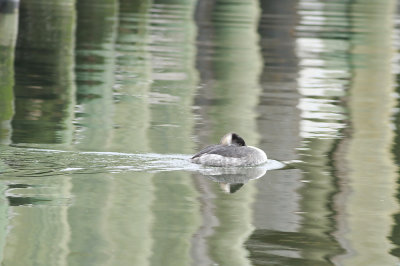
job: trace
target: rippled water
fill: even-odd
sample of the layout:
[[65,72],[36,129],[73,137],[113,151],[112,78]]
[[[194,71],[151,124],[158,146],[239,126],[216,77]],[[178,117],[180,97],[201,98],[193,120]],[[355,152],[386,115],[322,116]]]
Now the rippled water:
[[[396,265],[400,263],[398,146],[400,117],[398,112],[399,34],[398,2],[394,1],[286,1],[177,1],[96,0],[82,1],[0,0],[0,257],[2,265],[305,265]],[[205,145],[218,142],[222,135],[235,130],[249,144],[266,150],[270,162],[259,167],[239,168],[220,168],[204,167],[190,163],[190,156]]]

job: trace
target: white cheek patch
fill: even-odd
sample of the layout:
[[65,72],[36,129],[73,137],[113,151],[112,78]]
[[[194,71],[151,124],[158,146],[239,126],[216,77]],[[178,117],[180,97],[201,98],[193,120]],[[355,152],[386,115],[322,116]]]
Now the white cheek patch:
[[227,145],[231,145],[232,143],[232,134],[229,134],[229,136],[227,140]]
[[225,135],[222,139],[221,142],[222,145],[231,145],[232,143],[232,135],[230,134]]

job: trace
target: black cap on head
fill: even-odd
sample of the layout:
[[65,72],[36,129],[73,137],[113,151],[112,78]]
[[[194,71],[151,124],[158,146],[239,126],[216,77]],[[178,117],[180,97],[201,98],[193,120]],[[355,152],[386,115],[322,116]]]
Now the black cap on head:
[[238,134],[234,133],[232,133],[232,144],[240,146],[246,146],[244,139],[239,136]]

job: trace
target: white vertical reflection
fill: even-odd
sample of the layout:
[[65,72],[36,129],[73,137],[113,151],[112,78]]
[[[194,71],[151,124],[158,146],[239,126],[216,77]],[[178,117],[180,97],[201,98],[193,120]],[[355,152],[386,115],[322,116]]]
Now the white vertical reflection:
[[[344,128],[344,123],[341,121],[345,119],[343,108],[338,105],[337,98],[345,95],[345,88],[346,84],[343,80],[349,76],[349,72],[347,67],[342,65],[343,59],[339,57],[324,56],[324,53],[331,53],[333,47],[343,53],[348,47],[345,41],[331,39],[309,38],[297,38],[297,53],[299,57],[299,65],[301,68],[298,79],[298,89],[302,96],[299,101],[298,107],[301,111],[300,133],[303,138],[311,138],[315,137],[326,138],[334,138],[339,137],[339,129]],[[307,21],[301,22],[307,24]]]
[[395,101],[393,97],[394,87],[394,79],[392,65],[394,54],[392,35],[394,24],[393,16],[396,6],[396,1],[383,1],[378,4],[371,1],[359,1],[351,6],[352,26],[354,33],[351,40],[351,62],[354,67],[349,105],[351,116],[352,135],[350,140],[346,157],[350,169],[349,176],[349,188],[351,192],[343,207],[346,213],[345,220],[342,224],[342,233],[348,231],[343,236],[347,241],[350,253],[347,257],[341,258],[343,263],[347,265],[395,265],[399,260],[389,253],[393,245],[389,239],[393,224],[392,216],[398,209],[398,205],[394,196],[396,192],[396,168],[393,161],[391,151],[393,143],[393,132],[391,126],[391,118]]
[[322,262],[344,252],[337,240],[328,236],[327,233],[334,231],[335,227],[330,218],[335,214],[331,207],[332,196],[337,193],[335,174],[332,165],[332,158],[331,154],[336,148],[337,139],[342,137],[342,130],[346,125],[346,111],[343,107],[343,98],[346,94],[351,71],[348,62],[347,55],[350,45],[348,41],[348,28],[349,20],[347,16],[347,3],[313,1],[303,0],[299,4],[301,18],[297,30],[299,37],[296,41],[297,54],[299,62],[299,69],[297,83],[301,97],[297,106],[301,113],[300,128],[300,134],[303,139],[303,146],[300,151],[302,155],[301,159],[307,163],[301,169],[305,171],[303,179],[307,182],[300,190],[302,197],[300,203],[303,211],[304,227],[299,231],[308,236],[312,235],[317,245],[309,246],[302,249],[302,257],[309,260]]
[[0,144],[10,144],[11,142],[12,129],[11,124],[11,120],[14,113],[14,95],[13,91],[14,79],[14,70],[13,72],[14,64],[13,60],[14,58],[14,51],[16,43],[18,27],[18,4],[16,3],[6,2],[3,6],[4,10],[0,10],[0,17],[0,56],[2,59],[0,66]]

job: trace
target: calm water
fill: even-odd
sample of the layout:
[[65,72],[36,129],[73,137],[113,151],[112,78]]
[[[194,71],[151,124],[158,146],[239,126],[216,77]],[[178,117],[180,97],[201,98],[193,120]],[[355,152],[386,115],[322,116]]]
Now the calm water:
[[[393,0],[328,1],[308,0],[237,1],[233,0],[188,1],[88,0],[84,1],[64,0],[2,0],[0,5],[0,259],[3,265],[174,265],[400,265],[400,177],[399,172],[400,114],[398,110],[399,72],[399,27],[398,2]],[[223,169],[204,168],[190,163],[189,156],[205,145],[216,142],[228,131],[236,131],[250,144],[264,149],[271,160],[267,165],[253,168]]]

